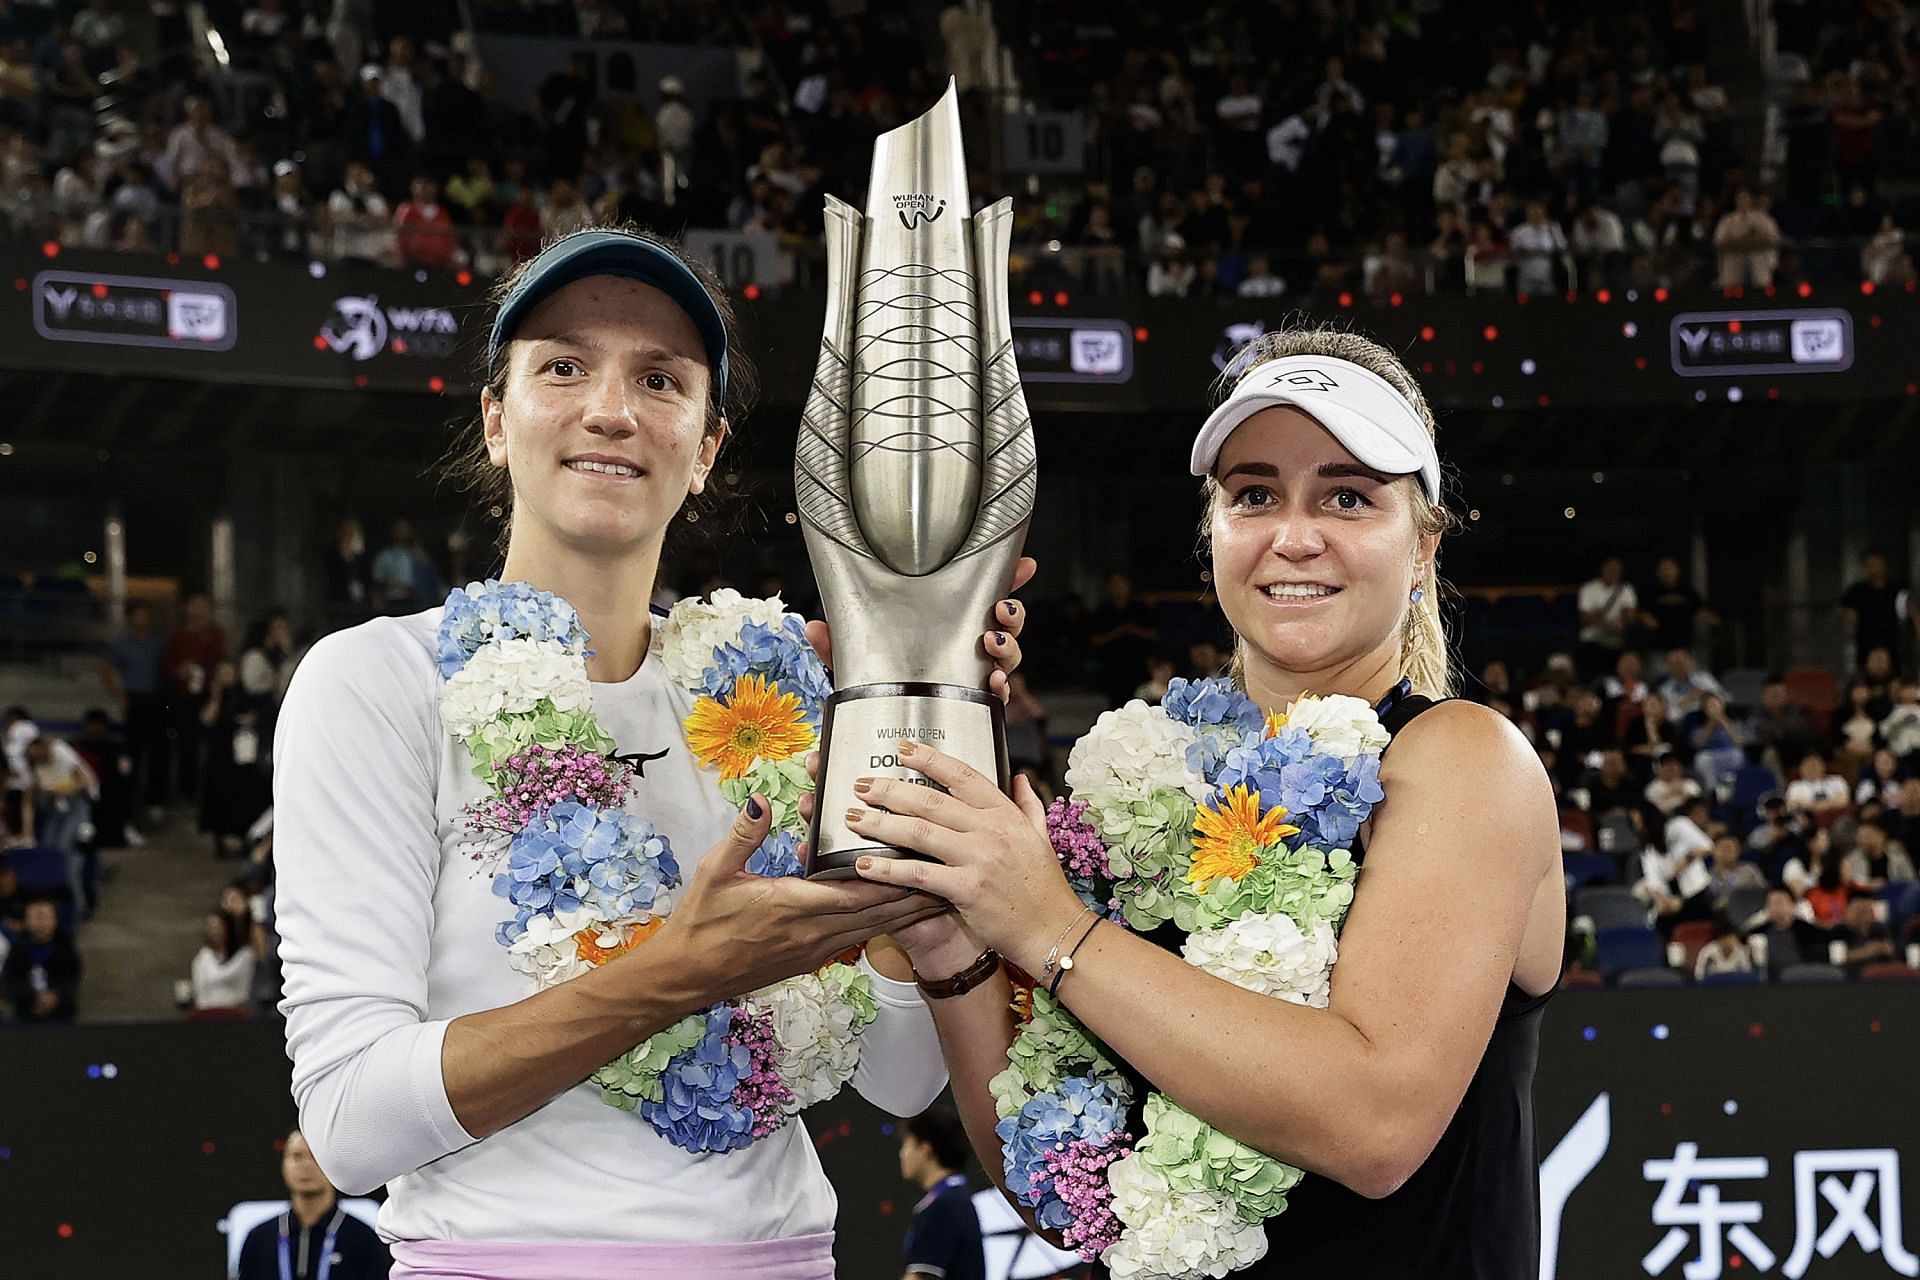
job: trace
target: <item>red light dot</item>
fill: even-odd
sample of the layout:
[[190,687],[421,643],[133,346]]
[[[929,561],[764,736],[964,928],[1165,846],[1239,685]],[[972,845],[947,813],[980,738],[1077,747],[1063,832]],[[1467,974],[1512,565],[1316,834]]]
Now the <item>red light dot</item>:
[[843,1119],[838,1126],[838,1134],[843,1137],[850,1136],[851,1132],[851,1121]]
[[57,1235],[63,1239],[71,1239],[74,1234],[74,1229],[72,1225],[68,1223],[61,1223],[57,1229]]
[[203,264],[206,269],[210,271],[219,269],[221,261],[217,254],[208,253],[203,259]]
[[355,386],[359,388],[366,388],[369,384],[369,380],[366,374],[357,374],[354,379]]
[[1763,1023],[1757,1021],[1749,1024],[1748,1031],[1749,1038],[1760,1038],[1764,1036],[1765,1032],[1765,1027]]
[[1920,392],[1920,385],[1913,382],[1908,382],[1905,387],[1905,392],[1910,396]]
[[17,277],[14,281],[14,288],[18,291],[25,291],[28,287],[28,281],[23,277]]
[[894,1202],[889,1199],[880,1201],[877,1207],[881,1216],[891,1216],[894,1211]]
[[283,1152],[285,1145],[285,1139],[275,1139],[272,1144],[272,1147],[275,1152]]
[[1777,401],[1780,395],[1778,387],[1768,387],[1767,394],[1768,399]]
[[61,247],[57,242],[49,240],[43,243],[42,248],[43,255],[48,258],[57,258],[61,251]]
[[743,295],[749,300],[757,300],[761,295],[760,287],[755,283],[750,282],[743,288]]
[[397,354],[405,354],[407,350],[407,344],[404,339],[396,338],[391,341],[390,345],[392,350]]
[[1870,296],[1874,294],[1876,290],[1875,284],[1871,280],[1861,281],[1860,288],[1860,292],[1864,295]]
[[1423,326],[1419,335],[1421,340],[1430,342],[1434,340],[1436,330],[1431,326]]
[[1880,328],[1883,322],[1881,315],[1875,314],[1870,317],[1870,327],[1875,328]]
[[1570,289],[1565,296],[1566,303],[1575,303],[1578,299],[1578,294]]
[[1916,292],[1916,288],[1920,286],[1920,282],[1910,280],[1905,285],[1906,291],[1910,293]]
[[1743,1258],[1737,1254],[1731,1254],[1728,1260],[1730,1269],[1740,1269],[1744,1264]]
[[1770,298],[1776,296],[1776,287],[1770,284],[1764,287],[1764,295]]
[[1343,292],[1338,295],[1337,303],[1342,308],[1350,308],[1353,304],[1354,299],[1352,292]]
[[429,379],[428,384],[431,391],[437,394],[443,392],[446,385],[445,380],[442,376],[435,375]]
[[1058,307],[1064,307],[1068,305],[1070,301],[1070,297],[1068,293],[1064,291],[1056,291],[1053,296],[1054,305]]
[[1804,298],[1810,297],[1813,291],[1810,283],[1802,281],[1797,287],[1797,293],[1799,297]]
[[1146,343],[1150,338],[1150,332],[1148,328],[1141,326],[1134,329],[1134,338],[1137,343]]
[[1436,368],[1432,361],[1423,361],[1421,367],[1423,374],[1432,374]]
[[1728,331],[1732,334],[1739,334],[1742,330],[1742,322],[1738,320],[1733,320],[1728,322]]
[[177,265],[181,259],[177,252],[169,252],[166,256],[166,260],[169,265]]
[[97,299],[103,299],[107,297],[109,291],[107,286],[103,283],[96,283],[91,286],[90,293]]
[[1654,297],[1657,302],[1663,303],[1668,301],[1670,295],[1667,287],[1663,286],[1658,286],[1654,292]]
[[1663,1102],[1660,1107],[1660,1111],[1663,1116],[1670,1116],[1673,1111],[1673,1105],[1669,1102]]
[[1543,393],[1537,397],[1538,405],[1543,408],[1549,406],[1550,402],[1550,395]]
[[463,287],[470,286],[474,280],[471,272],[466,270],[462,270],[456,274],[456,283]]
[[1034,290],[1029,293],[1028,298],[1029,304],[1036,307],[1042,305],[1045,296],[1038,290]]
[[1530,301],[1530,297],[1527,293],[1521,292],[1516,295],[1516,300],[1518,304],[1525,305]]
[[1603,288],[1596,292],[1595,297],[1597,302],[1604,305],[1610,303],[1612,299],[1611,291]]
[[1635,358],[1634,364],[1637,370],[1645,370],[1648,366],[1647,357],[1641,356]]
[[1726,296],[1735,299],[1740,299],[1744,297],[1744,286],[1735,286],[1726,290]]
[[1485,341],[1490,342],[1496,341],[1499,336],[1499,332],[1496,326],[1488,325],[1483,329],[1483,337]]
[[214,1154],[216,1150],[216,1144],[210,1140],[206,1140],[201,1145],[202,1154],[210,1155]]
[[1472,372],[1477,375],[1484,373],[1485,367],[1483,362],[1477,360],[1472,363],[1471,368]]
[[1389,303],[1391,307],[1397,308],[1402,306],[1404,302],[1404,296],[1398,292],[1392,292],[1389,297]]
[[314,348],[319,351],[324,351],[328,349],[329,345],[327,341],[323,335],[316,334],[313,340]]
[[1882,1025],[1881,1021],[1876,1019],[1869,1022],[1869,1031],[1874,1034],[1879,1034],[1882,1030]]

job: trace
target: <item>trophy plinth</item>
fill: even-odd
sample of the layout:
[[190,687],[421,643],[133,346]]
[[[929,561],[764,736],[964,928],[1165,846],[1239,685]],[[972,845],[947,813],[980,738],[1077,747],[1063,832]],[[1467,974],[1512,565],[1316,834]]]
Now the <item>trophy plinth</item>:
[[822,764],[809,874],[848,877],[857,856],[904,856],[853,834],[843,823],[859,776],[886,776],[924,783],[924,776],[899,764],[896,749],[905,740],[934,746],[1008,786],[1003,708],[983,687],[992,664],[981,642],[995,603],[1009,591],[1036,492],[1031,424],[1014,359],[1007,293],[1010,199],[971,215],[955,91],[952,85],[933,110],[877,140],[866,214],[827,197],[828,301],[820,358],[801,425],[795,464],[797,507],[834,641],[836,691],[827,703],[821,735]]

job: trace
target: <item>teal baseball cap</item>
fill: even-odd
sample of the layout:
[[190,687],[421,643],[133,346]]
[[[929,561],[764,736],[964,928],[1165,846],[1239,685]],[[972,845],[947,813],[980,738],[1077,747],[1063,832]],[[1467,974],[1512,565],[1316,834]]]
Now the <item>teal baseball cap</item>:
[[704,284],[674,252],[655,240],[627,231],[596,229],[572,233],[554,242],[532,260],[499,307],[488,338],[487,367],[492,370],[503,348],[535,305],[566,285],[591,276],[610,275],[639,280],[664,292],[692,319],[704,345],[711,373],[712,401],[717,406],[723,404],[728,377],[728,337],[725,319]]

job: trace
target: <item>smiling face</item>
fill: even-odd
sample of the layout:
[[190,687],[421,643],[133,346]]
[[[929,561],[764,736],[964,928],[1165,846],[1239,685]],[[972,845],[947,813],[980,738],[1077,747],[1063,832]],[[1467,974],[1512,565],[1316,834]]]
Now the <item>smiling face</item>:
[[710,376],[703,345],[692,318],[659,289],[625,277],[594,276],[565,285],[535,307],[521,324],[506,353],[508,372],[502,394],[482,393],[483,428],[490,461],[510,471],[514,495],[513,554],[568,548],[600,557],[656,549],[687,495],[702,491],[726,430],[707,431]]
[[1289,405],[1261,410],[1242,423],[1225,442],[1214,471],[1221,487],[1209,516],[1214,581],[1224,613],[1246,645],[1246,662],[1299,678],[1325,693],[1340,691],[1349,678],[1364,680],[1398,663],[1410,592],[1437,551],[1438,534],[1421,534],[1415,520],[1413,478],[1385,476],[1363,465],[1312,417]]

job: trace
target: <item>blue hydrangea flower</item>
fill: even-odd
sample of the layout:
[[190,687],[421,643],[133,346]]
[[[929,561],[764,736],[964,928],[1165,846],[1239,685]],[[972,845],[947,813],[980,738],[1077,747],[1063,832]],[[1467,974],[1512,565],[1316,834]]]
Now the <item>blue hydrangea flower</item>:
[[[1098,1142],[1111,1137],[1124,1125],[1126,1110],[1124,1101],[1109,1084],[1089,1076],[1064,1078],[1057,1090],[1038,1093],[1028,1100],[1019,1113],[1001,1119],[995,1129],[1002,1142],[1007,1186],[1023,1204],[1048,1212],[1048,1202],[1060,1203],[1052,1193],[1052,1178],[1045,1165],[1044,1154],[1078,1140]],[[1063,1221],[1046,1223],[1050,1226],[1065,1226]]]
[[1198,741],[1188,749],[1188,765],[1205,777],[1212,777],[1230,749],[1262,734],[1265,720],[1256,704],[1226,677],[1210,677],[1199,680],[1172,679],[1160,705],[1169,716],[1194,728]]
[[737,681],[746,674],[757,674],[773,682],[782,693],[798,694],[809,724],[817,729],[823,702],[832,692],[832,686],[814,648],[806,638],[802,621],[792,614],[784,615],[774,628],[751,621],[744,624],[736,643],[716,645],[713,661],[704,674],[703,692],[719,701],[729,697]]
[[745,868],[748,873],[773,878],[789,877],[802,875],[804,870],[797,855],[798,835],[787,831],[772,831],[747,860]]
[[752,1074],[750,1051],[744,1046],[725,1043],[736,1009],[722,1002],[706,1010],[706,1030],[699,1043],[675,1056],[661,1076],[662,1101],[641,1100],[640,1113],[662,1137],[689,1152],[730,1152],[752,1143],[753,1112],[731,1101],[738,1086]]
[[1350,765],[1333,756],[1315,751],[1309,734],[1299,729],[1284,726],[1274,738],[1245,742],[1227,752],[1215,781],[1220,793],[1239,784],[1258,792],[1263,808],[1278,806],[1286,810],[1286,821],[1302,830],[1287,843],[1324,849],[1351,848],[1360,826],[1384,796],[1378,777],[1379,758],[1362,754]]
[[668,842],[648,821],[617,809],[601,809],[569,800],[552,806],[512,838],[505,868],[493,879],[493,891],[517,907],[515,917],[499,926],[497,939],[509,947],[525,932],[527,923],[535,914],[557,914],[591,906],[602,919],[616,920],[635,912],[653,910],[664,892],[680,883],[680,870]]
[[446,679],[459,672],[479,649],[489,643],[516,638],[560,641],[570,653],[588,656],[588,638],[572,605],[550,592],[541,591],[524,582],[503,583],[490,579],[454,589],[448,596],[437,637],[437,656],[441,674]]

